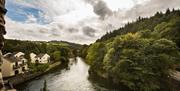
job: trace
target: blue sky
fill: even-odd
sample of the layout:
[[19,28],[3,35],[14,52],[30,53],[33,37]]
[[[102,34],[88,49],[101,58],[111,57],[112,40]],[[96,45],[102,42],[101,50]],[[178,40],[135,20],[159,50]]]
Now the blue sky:
[[45,19],[39,15],[40,12],[43,13],[43,11],[37,8],[29,7],[22,4],[21,5],[19,1],[19,3],[15,1],[9,0],[7,0],[6,5],[7,10],[8,8],[7,16],[13,20],[16,21],[20,22],[24,22],[28,19],[28,15],[32,15],[33,16],[37,19],[38,23],[42,24],[45,23],[47,22],[42,21]]
[[112,31],[121,27],[127,22],[135,20],[138,16],[146,17],[151,16],[158,11],[164,11],[168,8],[172,9],[173,8],[180,8],[180,0],[6,0],[6,7],[8,10],[6,17],[6,27],[7,33],[6,38],[25,40],[43,40],[47,41],[52,40],[62,40],[67,41],[84,44],[89,44],[95,41],[108,31]]

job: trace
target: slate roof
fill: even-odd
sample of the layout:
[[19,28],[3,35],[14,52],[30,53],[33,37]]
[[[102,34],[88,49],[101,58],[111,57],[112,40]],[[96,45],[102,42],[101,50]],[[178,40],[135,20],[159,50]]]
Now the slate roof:
[[41,53],[39,54],[34,58],[41,58],[46,54]]
[[21,61],[21,59],[13,56],[7,56],[3,58],[7,60],[9,60],[7,61],[14,63],[12,62],[17,62]]
[[13,56],[16,54],[14,53],[7,53],[9,54],[5,54],[4,59],[6,59],[10,62],[17,62],[21,61],[22,57],[18,57],[20,58]]

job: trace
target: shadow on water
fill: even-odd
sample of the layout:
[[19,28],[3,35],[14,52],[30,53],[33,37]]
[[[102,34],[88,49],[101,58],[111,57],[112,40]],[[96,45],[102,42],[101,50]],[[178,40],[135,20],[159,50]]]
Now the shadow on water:
[[123,85],[119,85],[113,84],[113,82],[109,80],[102,78],[96,75],[92,75],[88,77],[88,79],[92,84],[93,82],[93,86],[99,89],[96,90],[98,91],[130,91],[127,87]]

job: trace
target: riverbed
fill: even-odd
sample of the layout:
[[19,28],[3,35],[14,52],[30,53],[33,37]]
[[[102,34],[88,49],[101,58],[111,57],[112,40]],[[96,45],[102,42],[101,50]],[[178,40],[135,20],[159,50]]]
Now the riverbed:
[[50,91],[108,91],[108,89],[101,87],[90,81],[88,79],[89,74],[88,73],[89,65],[88,65],[84,62],[82,58],[78,57],[77,58],[71,59],[70,59],[68,66],[63,67],[59,67],[55,69],[55,70],[33,80],[17,86],[15,87],[17,90],[18,91],[40,91],[40,90],[43,86],[44,80],[48,81],[47,82],[47,86]]

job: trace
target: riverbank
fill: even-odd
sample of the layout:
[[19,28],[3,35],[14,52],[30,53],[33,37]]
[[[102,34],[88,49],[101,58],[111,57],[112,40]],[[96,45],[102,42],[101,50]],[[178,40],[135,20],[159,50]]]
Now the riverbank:
[[[113,78],[108,76],[104,74],[98,74],[98,73],[91,70],[89,70],[89,80],[92,81],[92,82],[97,84],[102,87],[105,87],[112,90],[113,91],[120,91],[118,90],[122,91],[120,90],[125,91],[133,91],[129,89],[128,88],[128,87],[120,83],[115,83],[115,79],[114,81]],[[167,88],[171,90],[170,91],[180,91],[180,72],[178,71],[173,71],[175,72],[171,73],[171,75],[169,79],[170,83],[169,81],[170,88]],[[166,90],[168,91],[170,90]]]
[[127,88],[129,87],[124,86],[126,85],[114,83],[113,78],[109,78],[106,74],[100,74],[99,72],[99,74],[95,72],[94,72],[91,70],[89,70],[89,75],[88,79],[92,82],[97,84],[98,86],[106,88],[110,90],[111,91],[131,91],[131,90]]
[[28,81],[33,79],[37,77],[45,74],[51,70],[52,70],[59,66],[60,64],[61,66],[61,62],[59,61],[60,62],[56,62],[54,63],[49,65],[49,66],[45,71],[41,72],[37,72],[33,73],[29,72],[22,74],[17,75],[13,77],[9,78],[5,80],[5,84],[10,84],[14,86],[20,84],[21,84]]

